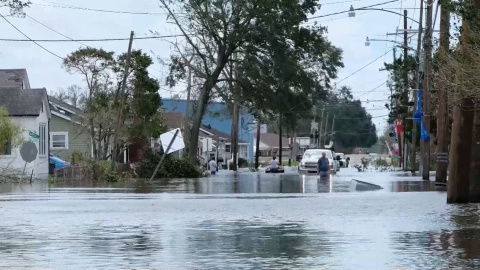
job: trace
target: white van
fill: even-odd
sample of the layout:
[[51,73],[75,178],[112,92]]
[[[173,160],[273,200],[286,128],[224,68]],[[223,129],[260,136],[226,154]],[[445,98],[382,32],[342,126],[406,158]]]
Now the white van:
[[304,154],[300,163],[299,164],[298,169],[300,174],[313,173],[318,173],[318,161],[322,156],[323,151],[326,153],[326,157],[329,161],[330,171],[335,174],[339,168],[337,168],[338,164],[334,160],[333,152],[328,149],[307,149]]

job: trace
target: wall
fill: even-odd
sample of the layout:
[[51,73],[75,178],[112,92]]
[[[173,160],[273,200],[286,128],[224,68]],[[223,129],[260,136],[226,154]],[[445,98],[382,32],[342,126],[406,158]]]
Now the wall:
[[50,121],[50,132],[68,132],[68,140],[69,142],[68,149],[64,149],[60,150],[56,149],[50,149],[51,154],[57,155],[62,159],[67,161],[71,160],[72,153],[76,151],[81,153],[85,157],[91,157],[92,148],[91,147],[91,139],[89,134],[85,127],[67,120],[53,114]]
[[[46,123],[46,130],[47,134],[46,139],[47,149],[46,155],[40,156],[38,153],[35,161],[28,163],[25,169],[25,174],[29,177],[33,169],[33,176],[36,178],[46,179],[48,176],[49,163],[48,148],[49,143],[48,128],[48,117],[45,110],[37,117],[11,117],[12,121],[13,122],[22,127],[22,134],[25,141],[31,140],[29,132],[34,132],[39,135],[39,123]],[[25,163],[20,154],[20,149],[21,145],[12,148],[12,155],[6,156],[0,156],[0,168],[7,168],[22,171],[25,165]],[[39,140],[33,140],[38,150],[39,146]]]
[[[208,105],[207,109],[202,121],[203,125],[210,125],[214,128],[227,134],[231,134],[232,118],[226,104],[219,102],[213,102]],[[248,129],[255,127],[248,123],[253,123],[254,117],[248,113],[246,108],[241,108],[239,124],[239,139],[249,143],[247,160],[253,163],[254,157],[253,149],[254,145],[253,141],[254,139],[254,133]],[[176,99],[162,99],[163,103],[162,107],[170,111],[185,113],[186,109],[186,100]],[[194,111],[191,108],[190,111]]]

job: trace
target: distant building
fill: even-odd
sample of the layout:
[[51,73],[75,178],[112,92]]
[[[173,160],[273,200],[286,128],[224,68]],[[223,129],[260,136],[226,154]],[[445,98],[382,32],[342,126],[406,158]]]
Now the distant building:
[[0,69],[0,88],[13,88],[26,89],[30,89],[30,85],[26,69]]
[[[205,114],[202,120],[203,127],[209,126],[225,134],[231,134],[232,121],[232,117],[227,105],[222,102],[211,102],[208,106]],[[239,138],[237,138],[245,143],[246,152],[242,152],[241,146],[239,149],[239,156],[245,156],[249,162],[254,162],[254,137],[253,130],[255,127],[253,123],[254,118],[252,114],[249,113],[247,108],[241,106],[240,110],[239,123]],[[186,100],[182,99],[163,99],[163,108],[171,112],[178,112],[184,114],[186,111]],[[189,111],[193,112],[193,102]]]

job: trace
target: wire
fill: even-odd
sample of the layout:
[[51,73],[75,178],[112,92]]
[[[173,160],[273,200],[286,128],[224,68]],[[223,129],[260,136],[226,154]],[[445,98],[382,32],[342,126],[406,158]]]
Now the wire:
[[39,24],[52,31],[68,39],[81,45],[87,46],[87,47],[89,46],[85,44],[77,41],[75,41],[71,38],[57,31],[37,20],[27,14],[26,13],[26,17],[30,18],[31,19]]
[[335,83],[337,83],[338,84],[344,81],[361,71],[365,68],[374,63],[381,58],[387,54],[391,51],[393,50],[393,48],[391,49],[367,64],[361,68],[357,70],[351,74],[341,80]]
[[372,92],[377,89],[386,84],[386,82],[383,82],[383,83],[379,85],[371,90],[366,92],[363,94],[359,96],[357,96],[357,98],[367,95],[367,94]]
[[64,60],[64,58],[53,52],[44,47],[35,41],[33,40],[24,33],[8,20],[1,14],[0,15],[1,17],[16,30],[28,39],[39,47],[51,54],[55,56],[60,59]]
[[152,16],[160,15],[164,15],[167,13],[161,13],[141,12],[120,11],[110,10],[97,9],[66,5],[47,1],[43,1],[45,2],[53,4],[53,5],[42,4],[36,3],[31,3],[31,4],[40,6],[53,7],[58,8],[71,9],[89,11],[99,12],[108,13],[122,14],[139,15],[154,15]]
[[[93,39],[34,39],[18,39],[4,38],[0,38],[0,41],[13,42],[96,42],[121,41],[125,41],[130,39],[128,38],[115,38]],[[178,37],[182,37],[185,35],[181,34],[176,34],[178,35],[171,35],[155,36],[139,37],[135,37],[132,39],[137,40],[161,39],[168,38]]]
[[[348,11],[344,11],[332,13],[324,15],[314,16],[306,19],[308,20],[316,18],[328,17],[331,16],[341,14],[350,12],[350,10],[346,10]],[[376,6],[383,5],[394,2],[401,1],[399,0],[393,0],[389,1],[377,4],[366,6],[358,8],[358,10],[359,10]]]

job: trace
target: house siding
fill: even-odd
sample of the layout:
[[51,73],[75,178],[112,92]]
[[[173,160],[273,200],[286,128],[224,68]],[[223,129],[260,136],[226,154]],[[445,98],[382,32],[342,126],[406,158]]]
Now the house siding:
[[62,159],[67,161],[71,161],[71,157],[74,152],[79,152],[85,157],[91,157],[92,150],[91,145],[91,139],[86,128],[79,124],[74,123],[71,121],[67,120],[53,114],[50,121],[50,132],[68,132],[68,150],[57,150],[50,148],[50,153],[58,156]]
[[[13,146],[11,155],[0,155],[0,168],[10,170],[23,171],[25,165],[25,175],[29,176],[33,173],[33,177],[42,179],[46,179],[48,177],[49,165],[49,157],[48,152],[49,138],[48,134],[49,124],[48,116],[45,109],[38,117],[32,117],[28,116],[20,117],[11,117],[12,122],[20,126],[22,130],[22,134],[24,141],[29,141],[31,140],[29,132],[33,132],[39,135],[39,123],[46,123],[46,137],[45,142],[47,146],[45,154],[41,156],[37,153],[37,157],[33,162],[25,164],[20,154],[21,145]],[[39,151],[39,140],[32,140],[35,144]]]

